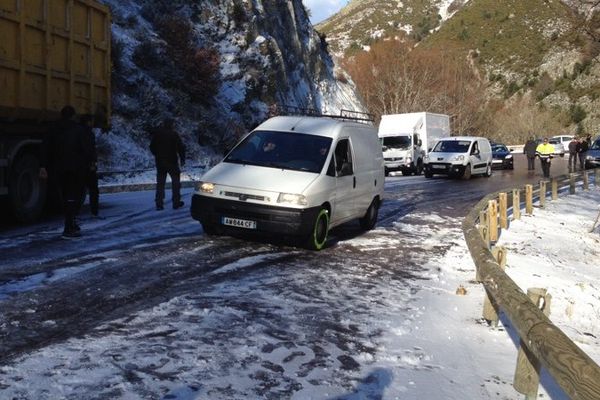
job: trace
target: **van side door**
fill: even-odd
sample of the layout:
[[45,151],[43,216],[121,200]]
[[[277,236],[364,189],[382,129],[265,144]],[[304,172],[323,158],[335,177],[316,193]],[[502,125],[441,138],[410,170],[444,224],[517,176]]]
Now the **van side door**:
[[479,173],[487,167],[486,161],[482,160],[481,152],[478,140],[474,140],[471,147],[470,156],[470,162],[472,169],[472,173]]
[[354,206],[356,187],[356,178],[354,174],[354,168],[351,144],[349,138],[341,138],[336,145],[333,159],[335,167],[336,184],[335,193],[335,204],[332,217],[333,222],[344,221],[352,218],[354,211]]

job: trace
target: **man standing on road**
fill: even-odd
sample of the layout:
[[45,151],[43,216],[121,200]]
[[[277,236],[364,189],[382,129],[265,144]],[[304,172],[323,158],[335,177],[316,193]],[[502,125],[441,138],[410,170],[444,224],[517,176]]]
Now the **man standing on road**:
[[572,140],[569,143],[568,148],[569,154],[568,165],[569,171],[575,172],[577,164],[577,160],[578,154],[580,150],[581,145],[577,137],[575,135]]
[[80,229],[76,222],[76,216],[83,194],[85,174],[90,163],[92,150],[86,138],[86,133],[84,128],[74,120],[76,112],[72,106],[65,106],[61,111],[61,118],[49,131],[44,140],[40,173],[40,178],[44,179],[48,178],[47,168],[51,166],[51,171],[55,172],[62,197],[63,209],[65,220],[64,225],[63,238],[72,238],[81,236]]
[[551,160],[553,157],[554,149],[553,145],[549,144],[548,138],[544,138],[542,143],[536,147],[536,153],[540,159],[542,168],[543,174],[545,178],[550,178],[550,172]]
[[526,143],[523,151],[526,155],[528,163],[528,170],[532,171],[535,170],[535,166],[536,148],[537,146],[535,141],[533,137],[530,137],[530,138]]
[[155,158],[157,173],[157,181],[155,201],[157,210],[162,210],[164,207],[163,202],[165,194],[165,185],[167,173],[170,177],[172,182],[172,203],[173,209],[178,209],[184,205],[180,193],[180,162],[183,167],[185,163],[185,148],[178,134],[173,129],[174,119],[166,119],[158,128],[154,129],[150,147],[150,149]]
[[582,138],[578,155],[579,155],[580,166],[581,170],[584,170],[585,168],[587,154],[590,146],[589,141],[584,138]]

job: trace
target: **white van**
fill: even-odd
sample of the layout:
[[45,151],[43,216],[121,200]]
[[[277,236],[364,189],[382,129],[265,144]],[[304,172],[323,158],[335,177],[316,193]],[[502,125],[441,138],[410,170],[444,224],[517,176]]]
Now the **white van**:
[[223,160],[204,175],[192,199],[191,213],[193,218],[200,221],[206,234],[219,234],[229,231],[271,233],[296,236],[310,249],[319,250],[325,246],[329,229],[353,219],[359,219],[361,228],[368,231],[375,226],[384,190],[384,172],[382,150],[376,131],[371,125],[325,117],[287,116],[271,118],[244,137]]
[[473,175],[479,174],[488,177],[492,176],[492,154],[490,142],[487,138],[479,137],[461,136],[463,137],[451,137],[440,139],[429,154],[425,159],[425,177],[430,178],[435,174],[440,174],[468,179]]

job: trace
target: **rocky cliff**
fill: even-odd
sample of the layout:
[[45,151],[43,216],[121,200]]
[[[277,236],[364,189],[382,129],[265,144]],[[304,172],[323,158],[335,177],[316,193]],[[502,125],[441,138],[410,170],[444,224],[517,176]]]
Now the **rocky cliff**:
[[113,16],[113,115],[111,132],[99,139],[99,147],[106,169],[144,168],[153,165],[147,147],[150,129],[167,117],[175,118],[177,127],[189,149],[189,158],[196,164],[210,163],[241,136],[264,120],[275,105],[287,105],[315,109],[325,113],[339,113],[340,109],[363,110],[350,79],[344,72],[336,69],[325,44],[313,28],[301,1],[249,0],[103,0],[110,6]]

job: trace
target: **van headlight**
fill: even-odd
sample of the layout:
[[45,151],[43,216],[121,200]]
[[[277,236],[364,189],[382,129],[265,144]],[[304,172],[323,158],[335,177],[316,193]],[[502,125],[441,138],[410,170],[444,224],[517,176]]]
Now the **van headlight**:
[[596,158],[593,156],[588,155],[587,157],[586,155],[586,159],[589,160],[593,160]]
[[308,204],[305,196],[304,195],[296,194],[280,193],[277,202],[280,203],[284,203],[298,205],[302,205],[304,206]]
[[508,155],[507,156],[506,154],[505,159],[511,159],[514,157],[510,154]]
[[464,155],[459,155],[455,156],[452,160],[453,161],[463,161],[465,159]]
[[213,194],[214,190],[214,184],[209,182],[200,182],[197,187],[197,190],[203,193],[209,194]]

